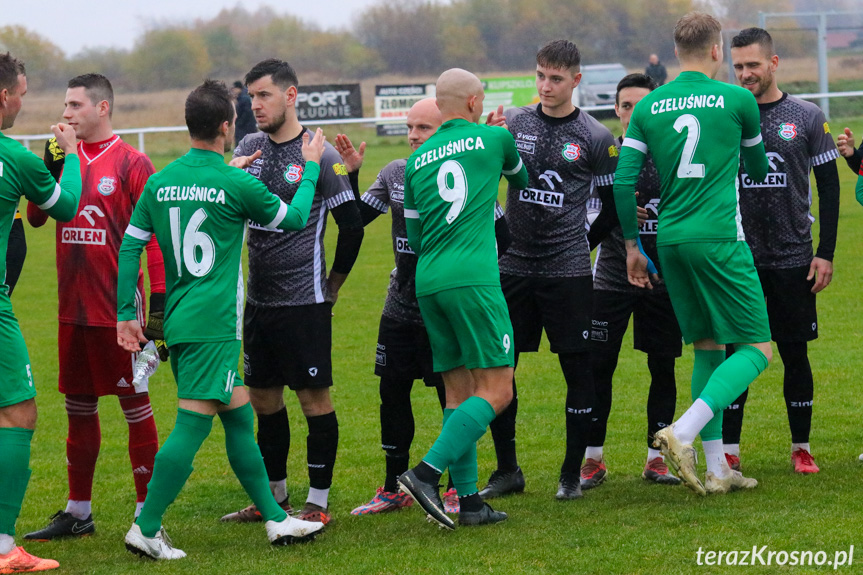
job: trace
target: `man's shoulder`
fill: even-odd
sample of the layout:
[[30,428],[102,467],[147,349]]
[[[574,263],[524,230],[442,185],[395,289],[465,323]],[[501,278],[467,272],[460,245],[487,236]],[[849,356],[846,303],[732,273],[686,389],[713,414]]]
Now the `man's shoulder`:
[[408,159],[406,158],[400,158],[390,162],[381,169],[379,177],[383,180],[387,180],[400,174],[403,175],[406,168]]
[[235,151],[241,151],[242,155],[247,155],[254,151],[261,149],[266,145],[269,140],[269,135],[264,132],[256,132],[248,134],[239,142]]

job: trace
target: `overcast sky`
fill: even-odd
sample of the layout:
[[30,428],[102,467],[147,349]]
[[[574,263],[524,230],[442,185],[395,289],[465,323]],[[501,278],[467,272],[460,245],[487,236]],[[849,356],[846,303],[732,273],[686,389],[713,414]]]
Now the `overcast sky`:
[[365,7],[376,3],[380,0],[328,0],[324,1],[276,0],[150,0],[86,0],[81,3],[40,0],[0,0],[0,26],[19,24],[49,39],[71,57],[86,47],[106,47],[131,48],[136,40],[145,30],[159,24],[189,22],[199,19],[211,19],[223,9],[241,5],[251,13],[262,6],[270,6],[280,13],[289,13],[325,28],[347,28]]

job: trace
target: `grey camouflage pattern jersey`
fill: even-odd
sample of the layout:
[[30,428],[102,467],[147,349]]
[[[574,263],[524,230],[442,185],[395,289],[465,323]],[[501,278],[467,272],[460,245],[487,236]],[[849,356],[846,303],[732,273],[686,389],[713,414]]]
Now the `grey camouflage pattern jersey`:
[[505,212],[513,243],[499,261],[501,273],[525,277],[576,277],[591,275],[590,253],[586,234],[586,206],[592,187],[612,185],[618,152],[610,131],[589,115],[578,110],[564,118],[552,118],[542,113],[539,104],[506,110],[505,118],[529,175],[529,186],[522,191],[508,186]]
[[[390,211],[392,216],[391,234],[396,268],[392,270],[382,315],[397,321],[420,326],[424,325],[416,298],[415,274],[418,258],[408,244],[404,212],[404,180],[406,159],[399,159],[390,163],[383,168],[370,188],[361,196],[360,200],[383,214]],[[495,220],[503,216],[503,209],[497,204],[495,211]]]
[[[626,250],[621,226],[617,225],[602,242],[598,248],[594,268],[594,289],[630,293],[644,293],[643,289],[631,285],[627,279],[626,258]],[[640,238],[645,252],[660,270],[656,241],[661,185],[661,181],[652,158],[648,156],[640,174],[636,186],[638,206],[646,208],[649,217],[640,228]],[[594,189],[589,201],[588,209],[597,211],[601,209],[602,203]],[[655,285],[652,291],[657,293],[667,291],[663,282]],[[618,139],[618,147],[622,141]]]
[[759,106],[761,117],[761,131],[770,166],[767,178],[763,183],[753,182],[741,168],[739,175],[739,204],[746,241],[751,248],[756,268],[775,269],[809,266],[813,257],[811,226],[815,219],[810,212],[812,196],[809,174],[811,167],[826,163],[839,157],[838,151],[831,135],[822,111],[814,104],[783,93],[783,98],[776,102]]
[[[325,252],[323,240],[326,228],[328,210],[355,199],[347,173],[340,156],[333,146],[327,142],[321,160],[321,170],[308,222],[304,229],[295,232],[264,229],[259,222],[249,222],[248,248],[249,252],[249,281],[247,301],[261,307],[299,306],[325,302],[327,294]],[[263,132],[247,135],[235,149],[234,156],[247,156],[260,149],[263,155],[245,170],[263,182],[269,190],[285,202],[291,201],[300,183],[305,162],[302,155],[302,133],[311,132],[305,129],[300,135],[287,142],[276,144]]]

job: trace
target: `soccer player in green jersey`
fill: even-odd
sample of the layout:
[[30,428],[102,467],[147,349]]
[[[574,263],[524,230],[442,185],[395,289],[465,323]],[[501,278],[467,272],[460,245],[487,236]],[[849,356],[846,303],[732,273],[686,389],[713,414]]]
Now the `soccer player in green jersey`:
[[[30,447],[37,416],[35,397],[36,393],[28,351],[12,309],[6,277],[6,258],[0,260],[0,368],[0,452],[4,468],[0,476],[0,572],[7,573],[42,571],[60,567],[56,561],[33,556],[14,544],[15,525],[30,478]],[[64,124],[51,127],[58,144],[66,153],[70,168],[57,184],[41,160],[18,143],[0,132],[0,254],[6,254],[10,231],[21,196],[25,196],[54,218],[69,222],[76,214],[81,192],[81,181],[74,129]],[[22,99],[28,90],[24,64],[7,53],[0,55],[0,130],[11,128],[22,106]]]
[[421,463],[399,477],[400,490],[410,494],[434,521],[452,530],[455,523],[445,515],[437,487],[442,472],[448,467],[460,499],[459,524],[470,525],[499,522],[507,518],[483,502],[477,488],[476,442],[485,432],[488,425],[511,401],[514,354],[511,323],[501,289],[494,229],[494,217],[499,178],[502,173],[514,186],[525,187],[528,174],[519,156],[512,135],[502,127],[476,125],[482,113],[484,92],[479,78],[461,68],[444,71],[436,83],[436,99],[444,124],[408,160],[405,175],[404,208],[409,244],[417,255],[416,294],[432,348],[434,371],[442,373],[447,397],[444,426],[437,440]]
[[134,553],[156,559],[180,559],[186,554],[169,543],[161,526],[162,517],[191,474],[194,457],[211,430],[214,416],[218,414],[225,429],[227,455],[232,469],[261,514],[270,541],[277,546],[311,539],[324,525],[292,518],[277,504],[270,490],[262,457],[254,438],[252,412],[247,391],[237,373],[242,334],[244,290],[241,263],[241,251],[249,218],[271,229],[300,230],[308,219],[325,139],[319,129],[314,138],[304,137],[302,150],[306,165],[302,183],[290,206],[272,194],[259,180],[241,170],[225,164],[223,154],[232,143],[236,115],[232,99],[224,83],[208,80],[188,95],[185,114],[193,149],[148,180],[124,236],[119,262],[117,339],[122,348],[132,351],[146,341],[136,317],[134,301],[140,254],[154,233],[165,256],[166,294],[164,333],[171,350],[171,365],[178,387],[179,406],[176,425],[158,453],[144,506],[125,538],[127,548]]
[[[712,15],[694,12],[681,17],[674,30],[675,45],[682,72],[675,80],[646,95],[635,107],[623,145],[614,185],[614,196],[626,244],[629,282],[642,287],[652,287],[646,269],[646,258],[638,251],[635,186],[648,151],[653,157],[661,182],[657,244],[659,257],[671,300],[686,343],[694,343],[695,355],[692,379],[692,405],[676,422],[656,433],[655,441],[689,487],[699,493],[724,493],[734,489],[755,487],[758,482],[728,468],[722,446],[722,411],[766,368],[771,357],[770,334],[763,292],[742,230],[737,202],[737,175],[740,154],[751,180],[760,182],[766,177],[768,165],[761,137],[759,112],[753,95],[745,89],[713,80],[722,63],[721,25]],[[696,453],[691,444],[700,432],[707,463],[706,490],[696,474]],[[736,353],[725,360],[725,344],[735,344]]]

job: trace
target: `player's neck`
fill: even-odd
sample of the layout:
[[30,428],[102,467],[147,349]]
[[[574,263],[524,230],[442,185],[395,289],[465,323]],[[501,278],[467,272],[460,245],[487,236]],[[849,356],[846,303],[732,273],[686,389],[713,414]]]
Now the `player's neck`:
[[711,60],[680,60],[681,68],[681,72],[699,72],[705,75],[713,80],[718,72],[719,67],[715,61]]
[[107,141],[114,137],[114,135],[111,124],[107,124],[98,127],[92,134],[81,140],[86,144],[95,144]]
[[564,118],[575,112],[575,107],[570,100],[569,102],[564,103],[559,106],[552,107],[548,107],[544,105],[541,106],[542,111],[546,116],[554,118]]
[[291,117],[287,117],[282,126],[274,133],[269,134],[269,138],[276,144],[280,144],[294,139],[301,135],[303,128],[296,116]]
[[760,96],[755,98],[758,104],[768,104],[773,103],[779,101],[783,97],[783,93],[778,87],[775,83],[766,91]]
[[211,151],[219,154],[224,155],[226,147],[226,137],[220,136],[214,140],[210,141],[191,139],[191,148],[206,151]]

